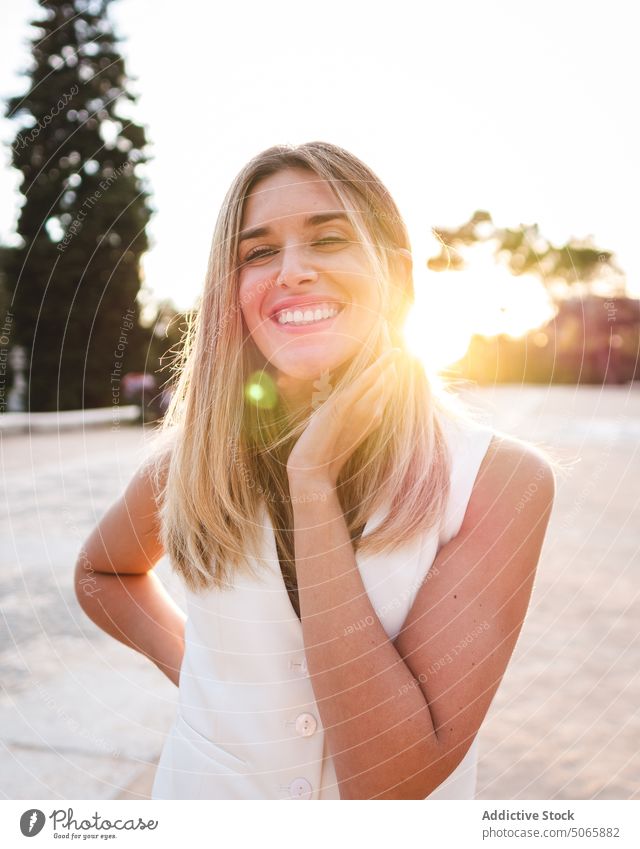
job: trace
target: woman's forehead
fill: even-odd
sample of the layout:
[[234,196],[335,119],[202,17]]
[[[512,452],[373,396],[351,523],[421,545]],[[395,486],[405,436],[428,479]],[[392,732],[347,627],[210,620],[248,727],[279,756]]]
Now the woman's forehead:
[[303,218],[322,212],[344,212],[345,208],[330,182],[316,174],[302,169],[287,168],[261,179],[253,186],[244,203],[242,222],[243,227],[255,227],[296,216]]

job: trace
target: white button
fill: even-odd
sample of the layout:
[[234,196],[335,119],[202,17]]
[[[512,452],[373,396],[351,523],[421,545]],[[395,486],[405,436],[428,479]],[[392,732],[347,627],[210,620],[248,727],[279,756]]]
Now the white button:
[[291,660],[289,665],[296,673],[302,676],[306,676],[308,673],[308,669],[307,665],[306,658],[303,657],[300,661]]
[[312,788],[310,783],[305,777],[299,777],[292,781],[289,786],[289,792],[292,799],[310,799],[312,794]]
[[297,717],[295,722],[296,732],[301,736],[307,737],[312,735],[316,731],[317,725],[317,720],[311,713],[302,713]]

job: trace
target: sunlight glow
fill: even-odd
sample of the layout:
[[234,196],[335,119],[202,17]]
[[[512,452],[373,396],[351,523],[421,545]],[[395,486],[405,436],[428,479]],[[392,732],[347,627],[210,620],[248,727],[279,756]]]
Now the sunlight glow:
[[455,272],[436,272],[415,270],[416,302],[406,321],[404,333],[408,347],[431,370],[442,369],[464,356],[473,333],[489,336],[504,334],[514,337],[520,337],[552,318],[555,312],[551,299],[539,278],[534,275],[514,276],[485,252],[479,251],[467,269]]

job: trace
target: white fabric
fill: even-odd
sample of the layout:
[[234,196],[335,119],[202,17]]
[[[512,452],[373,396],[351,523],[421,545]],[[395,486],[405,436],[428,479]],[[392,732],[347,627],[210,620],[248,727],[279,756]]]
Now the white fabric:
[[[301,624],[292,606],[281,574],[272,523],[263,501],[264,569],[260,580],[237,572],[231,587],[194,594],[187,590],[187,614],[185,652],[180,674],[178,711],[163,747],[152,790],[152,799],[339,799],[338,783],[306,665]],[[363,582],[373,607],[390,640],[396,639],[416,595],[441,546],[455,536],[460,528],[478,471],[493,435],[492,428],[477,423],[460,425],[447,418],[442,422],[452,455],[451,494],[442,527],[418,536],[394,552],[373,556],[355,555]],[[427,799],[472,799],[476,790],[477,736],[461,763]],[[301,735],[299,715],[310,713],[317,723],[315,731]],[[367,535],[386,513],[380,509],[368,522],[362,535]]]

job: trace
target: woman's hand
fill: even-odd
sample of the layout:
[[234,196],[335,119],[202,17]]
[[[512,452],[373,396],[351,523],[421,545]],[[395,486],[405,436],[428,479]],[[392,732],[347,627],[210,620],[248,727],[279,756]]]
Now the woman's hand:
[[288,459],[287,468],[290,484],[311,483],[335,487],[341,469],[358,446],[379,424],[395,383],[396,377],[394,366],[401,348],[388,350],[356,379],[354,383],[340,393],[334,394],[313,414],[307,427],[294,446]]

